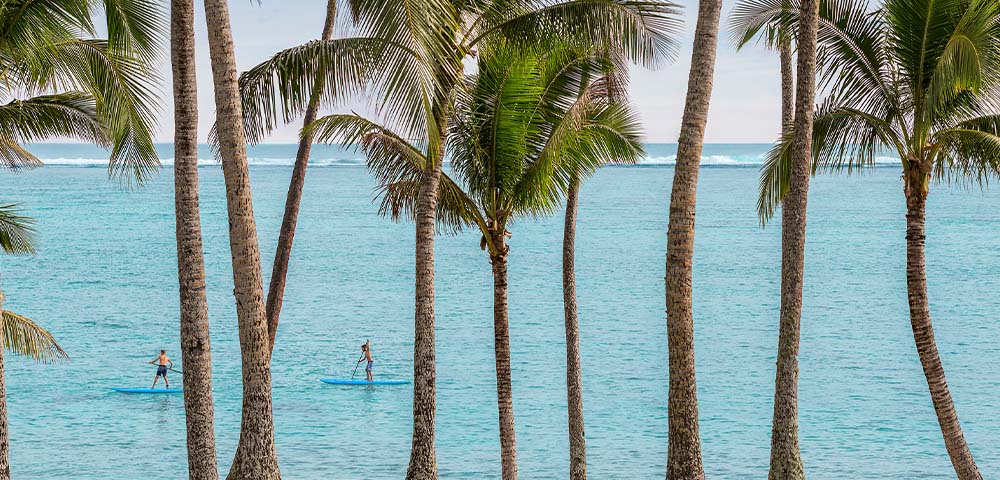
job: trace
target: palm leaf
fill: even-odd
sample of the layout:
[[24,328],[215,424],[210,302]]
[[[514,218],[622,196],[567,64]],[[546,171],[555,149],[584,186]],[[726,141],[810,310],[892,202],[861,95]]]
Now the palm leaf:
[[676,56],[678,48],[676,40],[681,28],[681,8],[678,4],[661,0],[556,0],[538,2],[539,9],[510,8],[494,13],[493,18],[476,23],[479,28],[471,37],[467,45],[474,46],[500,39],[515,42],[521,48],[546,50],[569,41],[577,45],[619,51],[632,61],[648,67],[656,67]]
[[69,356],[56,341],[51,333],[39,326],[29,318],[7,310],[2,310],[4,345],[5,350],[12,352],[18,355],[25,356],[42,363],[49,363],[61,360],[69,360]]
[[35,250],[32,244],[35,232],[34,226],[35,220],[22,214],[18,204],[0,204],[0,249],[9,254],[34,254]]
[[18,144],[42,141],[54,137],[71,137],[104,146],[109,143],[102,126],[97,119],[95,101],[90,95],[80,92],[70,92],[61,94],[40,96],[23,100],[14,100],[7,104],[0,106],[0,165],[12,169],[38,166],[41,162]]

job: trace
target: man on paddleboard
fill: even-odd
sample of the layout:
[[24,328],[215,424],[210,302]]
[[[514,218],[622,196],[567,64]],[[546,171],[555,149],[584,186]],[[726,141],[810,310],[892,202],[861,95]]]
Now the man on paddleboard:
[[155,359],[149,362],[151,364],[156,364],[158,363],[156,375],[151,388],[155,388],[158,379],[161,375],[164,379],[166,388],[169,388],[169,382],[167,375],[168,369],[173,369],[173,361],[166,355],[165,350],[161,350],[159,356]]
[[365,369],[367,381],[372,382],[373,380],[373,371],[372,373],[373,359],[371,353],[370,348],[368,343],[362,345],[362,351],[366,361],[367,361],[366,370]]

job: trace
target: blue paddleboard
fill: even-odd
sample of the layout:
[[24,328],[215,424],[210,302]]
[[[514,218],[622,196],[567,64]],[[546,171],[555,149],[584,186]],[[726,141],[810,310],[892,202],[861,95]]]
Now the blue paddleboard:
[[125,393],[148,394],[166,394],[181,393],[183,389],[161,388],[154,389],[148,388],[130,388],[112,387],[111,389],[117,392]]
[[375,380],[371,382],[359,379],[358,380],[348,379],[337,379],[323,378],[321,381],[328,384],[337,385],[400,385],[409,384],[410,380]]

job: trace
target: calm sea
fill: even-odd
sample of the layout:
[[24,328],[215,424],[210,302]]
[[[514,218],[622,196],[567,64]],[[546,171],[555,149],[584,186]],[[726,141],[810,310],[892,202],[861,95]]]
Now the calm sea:
[[[130,191],[107,179],[100,150],[76,145],[39,145],[32,148],[49,166],[20,174],[0,172],[0,202],[19,202],[38,220],[40,254],[27,258],[0,257],[7,308],[30,316],[52,331],[73,361],[49,366],[9,357],[6,365],[13,474],[22,479],[178,479],[186,477],[183,407],[181,396],[132,396],[110,392],[109,386],[149,386],[155,370],[145,364],[162,348],[179,361],[177,286],[171,169],[167,167],[143,189]],[[411,432],[409,387],[356,388],[321,385],[320,377],[350,376],[365,338],[371,338],[378,377],[408,378],[412,375],[413,227],[378,218],[372,181],[355,153],[320,146],[308,177],[272,369],[278,452],[287,479],[400,479],[406,470]],[[803,456],[810,479],[953,479],[909,330],[904,273],[904,211],[898,167],[887,163],[863,176],[818,177],[811,190],[800,377],[800,425]],[[651,479],[664,477],[667,446],[667,357],[663,281],[667,207],[675,146],[650,145],[648,159],[638,166],[605,168],[587,183],[581,195],[577,260],[589,470],[594,479]],[[705,468],[710,479],[765,478],[767,472],[779,295],[780,227],[760,228],[754,211],[758,168],[767,145],[707,145],[699,189],[694,287],[699,399]],[[1000,202],[997,192],[942,185],[933,187],[928,209],[928,276],[937,338],[963,428],[985,478],[1000,478]],[[476,232],[443,237],[437,242],[438,456],[442,479],[498,478],[500,468],[493,364],[490,268]],[[525,480],[566,478],[565,358],[560,274],[562,219],[558,217],[514,223],[510,260],[510,317],[514,396],[520,473]],[[227,470],[237,443],[240,414],[240,368],[221,170],[203,149],[202,208],[211,321],[219,464]],[[254,203],[268,278],[295,146],[268,145],[251,150]]]

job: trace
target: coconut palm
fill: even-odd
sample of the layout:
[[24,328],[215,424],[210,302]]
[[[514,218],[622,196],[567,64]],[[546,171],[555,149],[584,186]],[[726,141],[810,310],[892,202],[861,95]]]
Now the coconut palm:
[[[312,137],[302,135],[299,142],[286,200],[285,209],[277,243],[267,295],[266,312],[267,312],[270,348],[273,352],[274,344],[283,298],[292,246],[297,223],[298,215],[312,143]],[[303,125],[308,125],[316,119],[325,84],[318,81],[310,95],[309,102],[303,114]],[[328,0],[325,20],[320,41],[328,41],[332,39],[337,7],[337,0]]]
[[[494,328],[503,479],[516,479],[516,451],[511,387],[507,297],[508,226],[518,218],[549,214],[555,209],[574,173],[590,171],[603,163],[617,159],[633,159],[642,153],[638,118],[625,105],[609,103],[602,95],[608,82],[599,75],[608,67],[604,57],[555,51],[540,57],[527,56],[513,48],[499,47],[480,54],[477,73],[464,82],[453,113],[448,143],[451,147],[453,175],[441,174],[437,220],[441,228],[452,231],[476,227],[482,235],[480,245],[489,255],[494,277]],[[319,141],[337,141],[360,145],[368,155],[369,168],[380,181],[383,197],[380,211],[395,218],[412,218],[417,208],[420,176],[430,160],[415,146],[391,130],[356,115],[331,115],[318,120],[313,126]]]
[[684,110],[678,143],[669,208],[665,283],[666,311],[669,356],[668,441],[667,480],[704,479],[700,445],[694,353],[692,302],[692,271],[697,180],[712,89],[722,1],[718,0],[700,0]]
[[414,354],[413,442],[407,478],[437,478],[434,444],[435,386],[434,317],[434,237],[441,169],[446,152],[445,134],[463,69],[462,61],[504,39],[521,49],[545,48],[568,39],[587,45],[619,47],[628,60],[655,67],[673,52],[672,36],[678,25],[676,5],[662,0],[563,0],[541,1],[519,0],[416,0],[405,2],[385,2],[381,0],[347,0],[353,26],[345,38],[312,42],[283,51],[245,73],[240,80],[247,138],[256,143],[275,127],[305,112],[314,86],[320,81],[325,87],[320,106],[335,107],[348,98],[373,98],[382,121],[411,143],[429,160],[421,174],[416,204]]
[[174,173],[176,232],[180,306],[180,326],[181,348],[185,371],[183,375],[189,475],[190,480],[218,480],[218,473],[214,429],[214,410],[211,386],[211,355],[205,271],[200,220],[197,138],[197,81],[195,73],[194,0],[171,0],[171,56],[175,117],[174,140]]
[[[731,28],[740,48],[756,36],[762,37],[769,46],[776,46],[780,53],[782,88],[782,135],[793,135],[792,167],[789,192],[782,202],[782,251],[781,302],[779,317],[779,334],[769,476],[770,480],[796,480],[805,478],[798,438],[798,355],[800,336],[807,203],[813,111],[815,92],[816,50],[819,0],[803,0],[797,3],[798,12],[791,12],[792,6],[788,0],[744,0],[734,8]],[[791,38],[797,28],[798,82],[796,95],[792,93],[791,56]],[[794,118],[791,110],[794,97]]]
[[[912,331],[946,448],[959,479],[966,480],[982,478],[963,435],[935,341],[929,309],[925,263],[925,206],[933,179],[981,182],[1000,173],[1000,116],[996,96],[1000,66],[1000,9],[995,2],[980,0],[967,1],[889,0],[871,14],[867,5],[846,3],[828,17],[837,30],[820,29],[821,61],[825,69],[825,81],[831,93],[817,111],[813,136],[814,170],[835,172],[871,168],[876,155],[889,151],[900,157],[906,210],[906,279]],[[772,152],[762,174],[760,208],[765,219],[789,192],[789,143],[786,137]]]
[[[568,425],[571,480],[586,480],[586,450],[579,334],[579,321],[576,290],[575,263],[575,242],[578,211],[579,191],[582,181],[592,173],[591,166],[600,161],[619,163],[636,163],[640,150],[619,158],[598,158],[587,161],[574,159],[564,160],[563,167],[569,177],[566,193],[563,244],[563,288],[566,344]],[[627,70],[620,65],[620,60],[611,56],[612,63],[618,66],[607,72],[605,76],[589,85],[583,92],[577,105],[582,105],[591,98],[606,102],[626,102]]]
[[[0,289],[0,315],[2,322],[0,333],[3,347],[0,351],[0,480],[10,480],[8,420],[6,406],[6,397],[4,373],[4,349],[42,362],[47,362],[69,358],[65,351],[58,345],[51,334],[26,317],[3,309],[5,295]],[[9,204],[0,204],[0,248],[4,253],[17,255],[32,254],[36,251],[31,243],[34,233],[34,220],[21,214],[17,205]]]
[[253,210],[234,48],[227,2],[223,0],[204,0],[215,95],[217,136],[226,189],[230,246],[242,362],[243,398],[240,437],[234,459],[227,478],[234,480],[244,479],[275,480],[280,478],[274,439],[274,430],[271,394],[270,352],[257,233]]
[[[9,101],[0,107],[0,166],[19,168],[39,166],[42,162],[21,145],[54,137],[70,137],[110,148],[110,172],[126,182],[141,182],[157,169],[158,162],[152,142],[151,130],[155,125],[157,98],[156,85],[157,77],[153,68],[163,27],[162,11],[156,3],[121,0],[10,0],[0,4],[0,89]],[[95,17],[103,13],[107,39],[98,38]]]

